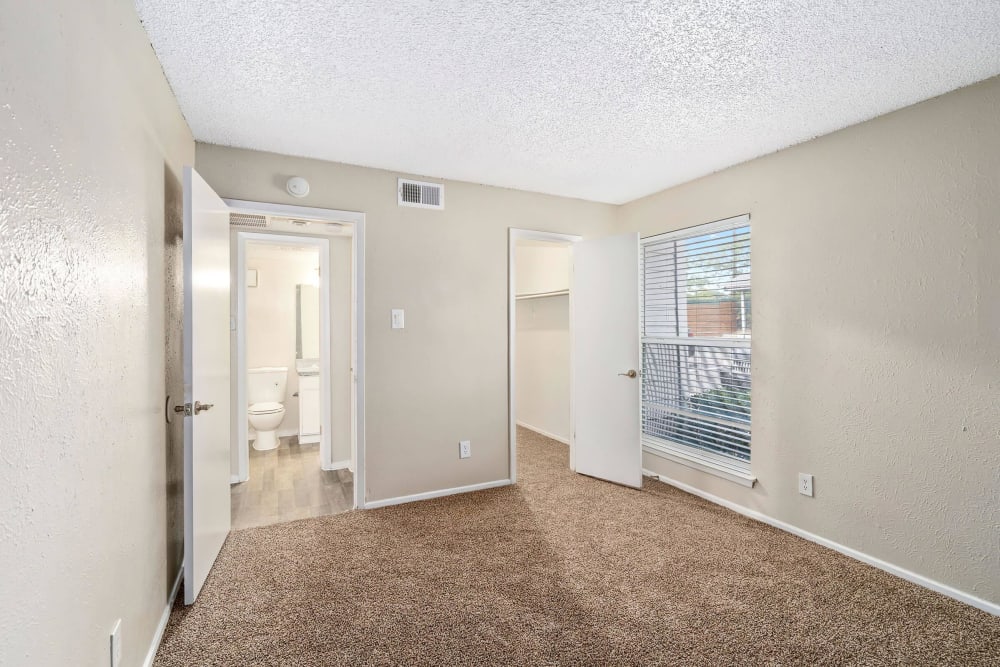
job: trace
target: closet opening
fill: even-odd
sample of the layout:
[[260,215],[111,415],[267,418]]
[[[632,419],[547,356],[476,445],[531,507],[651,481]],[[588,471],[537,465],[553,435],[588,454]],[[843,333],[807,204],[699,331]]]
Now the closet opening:
[[573,414],[571,384],[571,372],[572,258],[573,244],[582,238],[578,236],[511,228],[509,238],[509,353],[510,479],[516,482],[518,431],[525,438],[544,438],[569,446],[570,469],[574,469],[573,448]]

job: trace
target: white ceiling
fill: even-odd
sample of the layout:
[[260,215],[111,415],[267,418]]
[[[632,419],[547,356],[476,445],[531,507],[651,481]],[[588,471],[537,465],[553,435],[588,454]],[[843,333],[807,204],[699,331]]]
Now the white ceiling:
[[379,0],[274,2],[270,0],[136,0],[138,11],[194,135],[201,141],[616,203],[621,203],[1000,73],[1000,0],[682,0],[671,2],[648,0],[513,0],[481,1]]

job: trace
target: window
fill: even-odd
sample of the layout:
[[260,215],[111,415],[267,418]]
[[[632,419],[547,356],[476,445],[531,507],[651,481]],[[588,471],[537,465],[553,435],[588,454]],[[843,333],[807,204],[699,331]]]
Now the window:
[[642,239],[642,431],[644,447],[651,452],[752,486],[750,471],[751,443],[751,249],[749,216],[745,215],[709,224]]

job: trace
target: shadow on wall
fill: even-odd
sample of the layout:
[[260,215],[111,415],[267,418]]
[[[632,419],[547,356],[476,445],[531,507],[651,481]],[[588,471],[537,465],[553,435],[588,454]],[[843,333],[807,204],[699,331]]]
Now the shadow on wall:
[[[183,218],[183,187],[180,175],[173,172],[168,164],[164,164],[164,294],[165,347],[165,395],[170,397],[170,407],[183,402]],[[166,549],[167,595],[183,562],[183,418],[174,418],[170,424],[164,423],[166,434],[164,451],[166,478]]]

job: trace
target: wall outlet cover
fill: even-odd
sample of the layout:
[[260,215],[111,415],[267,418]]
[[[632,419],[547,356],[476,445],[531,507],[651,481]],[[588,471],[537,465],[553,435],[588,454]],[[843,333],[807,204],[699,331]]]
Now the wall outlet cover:
[[404,329],[404,309],[391,309],[391,325],[392,329]]
[[813,487],[813,475],[804,473],[799,473],[799,482],[798,486],[800,494],[812,497],[814,496]]
[[460,441],[460,459],[466,459],[471,457],[471,441]]

